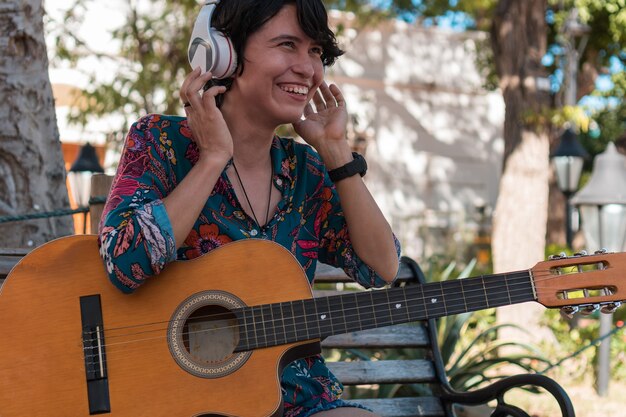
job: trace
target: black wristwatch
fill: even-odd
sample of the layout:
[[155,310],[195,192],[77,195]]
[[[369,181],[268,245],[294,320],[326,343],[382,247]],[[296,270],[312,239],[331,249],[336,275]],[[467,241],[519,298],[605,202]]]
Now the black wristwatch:
[[329,171],[328,173],[331,180],[335,183],[343,179],[353,176],[358,173],[361,177],[364,176],[367,170],[367,164],[363,156],[356,152],[351,152],[354,159],[350,162],[344,165]]

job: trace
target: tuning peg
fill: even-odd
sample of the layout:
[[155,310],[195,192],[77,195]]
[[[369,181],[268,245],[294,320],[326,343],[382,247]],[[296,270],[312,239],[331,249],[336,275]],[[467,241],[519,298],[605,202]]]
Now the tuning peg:
[[617,310],[616,309],[620,307],[622,303],[619,301],[611,303],[602,306],[600,310],[601,312],[605,314],[609,314],[613,313]]
[[582,250],[573,254],[575,255],[573,256],[587,256],[588,254],[586,250]]
[[608,252],[606,248],[601,248],[603,249],[597,250],[593,253],[595,254],[606,254]]
[[561,254],[555,255],[557,254],[549,255],[548,259],[550,260],[554,260],[561,259],[567,256],[566,255],[564,252],[559,253]]
[[579,311],[579,307],[575,306],[565,306],[560,309],[561,315],[569,319],[572,319],[577,312]]
[[584,306],[581,310],[580,308],[580,313],[585,316],[587,316],[595,312],[596,311],[600,308],[600,305],[598,304],[591,304]]

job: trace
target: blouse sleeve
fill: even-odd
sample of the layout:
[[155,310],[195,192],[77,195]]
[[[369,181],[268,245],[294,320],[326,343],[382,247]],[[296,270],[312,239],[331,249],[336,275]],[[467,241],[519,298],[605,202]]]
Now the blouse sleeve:
[[163,146],[168,144],[167,132],[156,122],[157,116],[147,116],[133,124],[127,136],[123,152],[102,217],[99,235],[100,254],[105,264],[107,273],[113,284],[125,293],[130,293],[143,283],[145,279],[160,272],[166,264],[176,258],[176,248],[172,227],[162,200],[173,187],[169,159],[172,151]]
[[[320,191],[322,209],[319,210],[315,222],[319,222],[320,240],[318,257],[320,262],[341,268],[345,271],[347,275],[366,288],[377,287],[382,287],[389,284],[370,267],[358,257],[351,243],[347,225],[337,192],[325,169],[321,169],[324,176]],[[393,237],[399,261],[401,251],[400,244],[395,235]],[[377,235],[371,238],[376,239]]]

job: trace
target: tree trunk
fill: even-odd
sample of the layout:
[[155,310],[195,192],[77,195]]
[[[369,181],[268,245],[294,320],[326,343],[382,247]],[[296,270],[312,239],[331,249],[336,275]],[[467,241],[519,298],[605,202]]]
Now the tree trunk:
[[500,84],[506,105],[504,135],[505,143],[503,169],[494,222],[493,243],[494,268],[496,272],[529,267],[544,257],[547,213],[549,166],[549,141],[548,132],[529,121],[528,115],[537,114],[548,107],[550,103],[548,93],[536,89],[536,78],[546,76],[541,60],[546,51],[547,29],[545,20],[546,0],[501,0],[497,7],[492,30],[492,42]]
[[[0,7],[0,50],[2,54],[0,61],[0,134],[0,216],[25,214],[39,211],[46,212],[69,207],[64,166],[55,114],[54,103],[48,72],[48,62],[43,30],[43,13],[42,0],[2,0]],[[66,216],[0,224],[0,247],[21,247],[36,246],[54,238],[72,233],[72,220],[70,216]]]
[[[494,217],[492,243],[494,271],[499,272],[527,269],[544,258],[548,202],[549,164],[549,135],[536,123],[532,123],[530,115],[537,115],[550,104],[549,95],[537,89],[536,78],[546,76],[541,60],[546,51],[547,29],[545,18],[547,0],[500,0],[496,9],[492,29],[492,44],[501,88],[506,106],[504,133],[505,143],[503,169]],[[499,321],[521,324],[532,332],[536,332],[537,309],[530,305],[521,305],[497,310]]]

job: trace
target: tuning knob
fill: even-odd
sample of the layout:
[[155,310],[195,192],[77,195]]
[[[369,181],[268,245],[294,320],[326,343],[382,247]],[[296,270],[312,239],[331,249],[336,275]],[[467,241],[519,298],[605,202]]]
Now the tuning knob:
[[601,312],[605,314],[609,314],[613,313],[617,310],[616,309],[620,307],[622,303],[619,301],[611,303],[602,306],[600,310]]
[[595,251],[594,254],[606,254],[608,252],[606,248],[602,248],[602,249]]
[[577,312],[579,311],[579,307],[575,306],[565,306],[560,309],[561,315],[562,315],[569,319],[572,319]]
[[582,250],[573,254],[575,255],[573,256],[587,256],[588,254],[586,250]]
[[593,313],[599,309],[601,305],[597,304],[592,304],[590,305],[584,306],[580,311],[581,314],[585,316],[587,316]]

